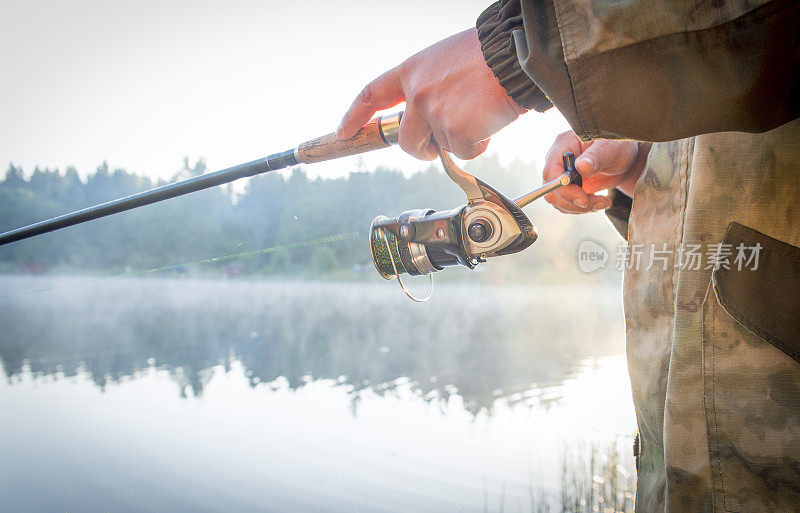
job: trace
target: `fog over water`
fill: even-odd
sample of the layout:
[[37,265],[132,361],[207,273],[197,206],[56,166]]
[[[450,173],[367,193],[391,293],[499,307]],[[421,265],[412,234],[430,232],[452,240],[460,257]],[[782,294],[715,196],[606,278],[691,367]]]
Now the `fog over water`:
[[19,511],[437,511],[533,511],[535,495],[559,499],[565,450],[596,442],[616,442],[627,452],[635,425],[626,370],[620,292],[616,287],[490,287],[449,283],[438,287],[430,304],[413,304],[391,283],[344,283],[169,279],[119,279],[87,284],[81,278],[3,277],[0,286],[5,295],[51,287],[49,291],[0,299],[0,358],[5,378],[0,385],[0,407],[5,413],[0,436],[0,501]]

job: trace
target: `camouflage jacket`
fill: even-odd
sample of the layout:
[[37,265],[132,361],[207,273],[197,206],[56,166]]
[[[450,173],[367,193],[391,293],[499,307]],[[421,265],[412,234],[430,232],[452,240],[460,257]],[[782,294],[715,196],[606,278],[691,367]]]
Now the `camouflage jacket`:
[[763,134],[727,133],[710,134],[652,146],[646,167],[636,187],[628,230],[628,249],[624,285],[628,361],[640,438],[636,511],[705,512],[800,511],[800,119]]
[[692,0],[688,2],[556,2],[503,1],[489,8],[479,19],[479,32],[487,61],[511,96],[524,106],[543,110],[555,103],[581,137],[624,137],[668,142],[654,144],[632,200],[617,194],[610,218],[628,240],[624,293],[629,367],[640,435],[636,510],[640,512],[698,512],[800,511],[800,119],[800,83],[798,3],[778,0],[760,3]]

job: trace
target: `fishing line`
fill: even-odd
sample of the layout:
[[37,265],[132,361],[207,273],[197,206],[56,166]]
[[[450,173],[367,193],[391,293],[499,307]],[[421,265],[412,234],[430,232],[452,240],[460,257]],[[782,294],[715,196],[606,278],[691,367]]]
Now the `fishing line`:
[[234,259],[261,255],[265,255],[296,248],[309,247],[360,238],[361,234],[358,230],[353,232],[335,234],[316,239],[294,242],[271,247],[193,261],[116,275],[104,277],[100,277],[78,282],[31,290],[0,296],[0,300],[7,299],[74,287],[122,278],[140,276],[178,269],[188,266],[196,266],[227,261]]
[[118,356],[122,354],[127,354],[140,353],[141,349],[133,347],[126,347],[113,350],[109,350],[82,354],[72,353],[48,356],[29,358],[22,358],[17,360],[29,364],[45,364],[49,363],[62,364],[63,362],[72,361],[84,362],[96,358],[100,358],[108,356]]

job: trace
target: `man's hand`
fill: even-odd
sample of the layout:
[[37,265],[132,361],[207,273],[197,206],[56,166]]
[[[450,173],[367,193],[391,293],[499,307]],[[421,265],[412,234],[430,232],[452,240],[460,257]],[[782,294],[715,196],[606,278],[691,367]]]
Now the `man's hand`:
[[562,156],[565,151],[572,151],[576,156],[576,168],[583,178],[583,188],[573,185],[561,187],[544,198],[562,213],[584,213],[606,209],[612,205],[609,197],[593,194],[599,191],[617,188],[632,197],[635,184],[644,168],[651,144],[624,140],[598,140],[582,143],[572,130],[559,135],[547,154],[543,171],[543,181],[547,182],[561,175],[564,171]]
[[463,159],[475,158],[486,150],[490,136],[513,121],[526,110],[516,104],[501,85],[484,60],[476,29],[472,28],[439,42],[418,53],[374,80],[363,89],[343,118],[336,134],[341,139],[351,138],[378,110],[390,108],[405,101],[406,105],[400,128],[399,144],[404,151],[420,159],[433,160],[437,155],[437,148],[431,141],[431,134],[440,146]]

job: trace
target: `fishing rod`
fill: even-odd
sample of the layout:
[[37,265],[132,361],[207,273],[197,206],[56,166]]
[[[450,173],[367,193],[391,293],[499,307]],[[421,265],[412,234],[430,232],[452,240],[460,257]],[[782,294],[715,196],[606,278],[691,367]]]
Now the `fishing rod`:
[[[387,279],[396,278],[405,294],[415,301],[426,301],[431,297],[433,286],[432,274],[449,266],[458,265],[474,268],[488,258],[521,252],[538,239],[535,227],[521,209],[530,203],[561,187],[571,184],[582,186],[582,180],[574,165],[574,156],[570,151],[563,154],[564,173],[536,190],[512,200],[494,188],[457,166],[446,150],[439,148],[439,157],[448,176],[467,195],[467,203],[451,210],[416,209],[406,211],[393,218],[378,216],[372,222],[369,235],[371,255],[378,274]],[[8,231],[0,234],[0,246],[64,228],[234,181],[300,164],[310,164],[385,148],[398,143],[403,111],[393,114],[373,118],[350,139],[340,140],[332,133],[307,141],[292,149],[250,162],[155,188]],[[426,297],[418,298],[409,291],[401,279],[402,274],[430,276],[430,289]]]
[[0,234],[0,246],[96,219],[231,182],[239,179],[269,172],[300,164],[309,164],[367,152],[387,147],[398,142],[400,123],[402,112],[374,118],[365,125],[350,139],[340,140],[332,133],[307,141],[292,149],[229,168],[169,184],[66,214],[29,225]]

